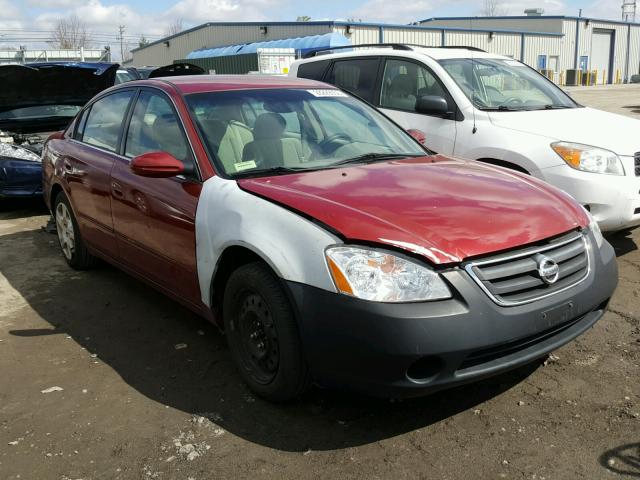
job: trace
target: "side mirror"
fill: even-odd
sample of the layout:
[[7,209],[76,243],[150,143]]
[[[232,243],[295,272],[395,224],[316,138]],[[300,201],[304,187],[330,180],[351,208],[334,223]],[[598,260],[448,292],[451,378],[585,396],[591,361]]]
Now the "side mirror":
[[433,96],[429,95],[427,96],[422,96],[417,99],[415,107],[416,112],[429,115],[440,116],[446,116],[449,112],[449,108],[447,100],[440,96]]
[[425,133],[420,130],[414,129],[410,129],[406,131],[410,135],[421,144],[425,145],[426,140],[426,136]]
[[169,178],[181,174],[185,171],[185,167],[183,163],[175,158],[167,152],[156,151],[145,153],[133,158],[130,165],[131,170],[137,175],[145,177],[158,178]]

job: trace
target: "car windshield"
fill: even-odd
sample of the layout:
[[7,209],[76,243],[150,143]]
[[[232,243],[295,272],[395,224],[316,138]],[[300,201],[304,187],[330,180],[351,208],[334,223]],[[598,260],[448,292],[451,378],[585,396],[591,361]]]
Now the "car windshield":
[[579,106],[568,95],[539,73],[520,62],[510,59],[488,58],[458,58],[442,60],[439,62],[477,108],[484,110],[515,111],[551,109],[558,108],[575,108]]
[[405,132],[373,108],[337,89],[322,88],[318,89],[261,89],[193,94],[186,97],[202,136],[215,163],[230,177],[281,174],[304,170],[316,170],[352,163],[369,162],[399,157],[423,156],[428,153]]
[[19,119],[23,120],[56,117],[67,117],[71,118],[75,116],[82,107],[73,105],[46,105],[42,106],[38,106],[19,108],[2,112],[0,112],[0,121],[5,120],[12,120]]

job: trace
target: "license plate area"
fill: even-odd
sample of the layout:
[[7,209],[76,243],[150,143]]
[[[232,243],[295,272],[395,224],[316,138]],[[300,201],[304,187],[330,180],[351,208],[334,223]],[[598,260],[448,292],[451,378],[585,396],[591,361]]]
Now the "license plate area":
[[575,318],[574,312],[575,308],[573,302],[568,302],[566,303],[542,312],[539,319],[539,324],[542,329],[547,329],[567,322]]

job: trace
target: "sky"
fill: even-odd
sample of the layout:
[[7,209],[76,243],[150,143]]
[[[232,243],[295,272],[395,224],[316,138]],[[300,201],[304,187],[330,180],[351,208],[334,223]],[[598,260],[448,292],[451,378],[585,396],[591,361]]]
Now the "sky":
[[[302,2],[297,0],[47,0],[0,0],[0,49],[9,46],[25,45],[30,48],[42,48],[58,18],[74,14],[86,23],[88,30],[94,34],[95,47],[101,48],[105,44],[115,44],[119,25],[125,25],[125,40],[129,48],[135,47],[139,38],[144,35],[147,39],[155,40],[164,36],[172,22],[180,18],[185,28],[211,21],[293,21],[299,16],[308,16],[315,20],[360,19],[360,20],[393,23],[407,23],[436,16],[459,16],[482,15],[484,0],[408,0],[404,1],[384,0],[325,0],[321,2]],[[596,18],[620,19],[622,0],[497,0],[502,15],[522,15],[524,8],[544,8],[545,14],[568,15],[577,15],[580,8],[584,15]]]

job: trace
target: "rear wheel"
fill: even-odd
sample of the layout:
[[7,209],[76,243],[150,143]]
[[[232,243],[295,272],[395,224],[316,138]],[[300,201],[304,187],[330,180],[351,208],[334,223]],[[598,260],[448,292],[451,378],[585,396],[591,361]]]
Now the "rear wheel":
[[53,212],[55,220],[56,230],[59,242],[64,258],[71,267],[78,270],[83,270],[91,267],[95,264],[96,260],[87,250],[81,237],[77,223],[69,202],[64,192],[60,192],[55,199]]
[[307,389],[310,383],[307,369],[304,360],[296,322],[291,306],[277,278],[265,264],[258,262],[243,265],[231,274],[225,290],[223,310],[226,335],[232,356],[241,375],[252,391],[270,401],[285,401],[297,397]]

